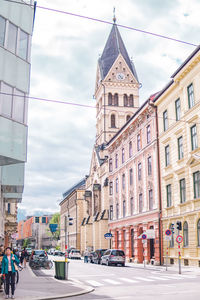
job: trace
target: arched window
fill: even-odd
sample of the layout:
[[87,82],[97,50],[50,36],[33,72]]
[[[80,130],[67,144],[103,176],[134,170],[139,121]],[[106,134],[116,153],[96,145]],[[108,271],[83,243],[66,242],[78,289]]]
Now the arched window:
[[200,220],[199,218],[197,225],[197,234],[198,246],[200,246]]
[[188,236],[188,223],[186,222],[184,222],[183,229],[183,246],[186,247],[187,247],[189,243]]
[[131,118],[130,114],[129,116],[128,114],[126,117],[126,122]]
[[124,94],[124,98],[123,96],[124,100],[124,106],[128,106],[128,98],[127,94]]
[[170,248],[173,248],[174,246],[174,236],[173,229],[174,231],[173,226],[174,225],[170,224],[169,228],[171,231],[172,232],[171,237],[170,244]]
[[134,107],[134,99],[132,93],[129,97],[129,105],[130,107]]
[[110,105],[111,107],[112,103],[112,94],[110,92],[108,95],[108,105]]
[[113,113],[111,116],[111,128],[115,128],[116,127],[115,120],[115,116]]
[[118,94],[116,92],[114,95],[114,106],[118,106]]

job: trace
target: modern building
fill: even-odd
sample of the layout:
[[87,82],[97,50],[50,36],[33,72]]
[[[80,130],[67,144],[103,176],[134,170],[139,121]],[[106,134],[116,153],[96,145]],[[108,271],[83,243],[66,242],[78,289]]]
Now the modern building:
[[[148,263],[160,264],[162,253],[162,248],[160,236],[161,228],[160,202],[159,187],[159,175],[157,135],[157,127],[156,110],[152,102],[153,96],[145,102],[129,120],[114,136],[107,144],[109,164],[109,230],[112,234],[112,248],[120,249],[124,250],[127,260],[142,263],[144,259]],[[143,244],[141,237],[143,233],[147,234],[147,240]]]
[[93,150],[90,168],[89,176],[86,181],[86,188],[85,197],[89,204],[89,210],[84,216],[81,228],[81,235],[86,237],[83,242],[86,248],[94,250],[100,248],[109,248],[109,242],[104,238],[104,234],[108,231],[109,190],[108,187],[108,152],[105,146],[109,141],[130,118],[137,111],[139,104],[139,89],[140,85],[134,65],[129,56],[114,19],[114,23],[102,54],[98,62],[97,69],[95,90],[96,108],[96,141]]
[[[178,245],[175,239],[179,233],[183,238],[183,243],[181,243],[181,254],[183,265],[200,266],[200,95],[200,45],[194,51],[173,74],[170,81],[154,100],[157,107],[158,116],[159,132],[160,165],[161,175],[162,211],[163,234],[164,246],[164,259],[166,256],[167,247],[169,247],[169,256],[171,264],[178,264]],[[165,240],[165,232],[167,228],[173,230],[173,226],[175,229],[170,242]],[[177,230],[177,222],[181,222],[182,230]]]
[[73,247],[83,252],[84,250],[81,243],[81,224],[84,216],[88,208],[88,205],[85,199],[85,185],[86,179],[84,178],[64,193],[63,194],[63,199],[60,203],[60,233],[61,251],[65,251],[66,244],[68,248]]
[[[24,165],[27,159],[27,122],[28,104],[27,95],[29,94],[30,78],[30,74],[31,42],[33,30],[35,7],[32,0],[26,1],[19,0],[17,1],[2,1],[0,8],[0,188],[0,242],[5,244],[5,246],[12,244],[11,234],[17,231],[17,222],[16,218],[17,208],[17,203],[21,202],[24,185]],[[32,4],[32,6],[26,4]]]

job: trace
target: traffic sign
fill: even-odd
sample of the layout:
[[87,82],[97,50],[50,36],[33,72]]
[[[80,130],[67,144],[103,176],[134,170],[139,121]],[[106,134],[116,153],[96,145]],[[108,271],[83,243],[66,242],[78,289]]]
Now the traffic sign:
[[179,234],[176,238],[177,243],[179,243],[179,244],[183,242],[183,237],[180,235]]
[[170,229],[167,229],[165,232],[166,237],[167,236],[170,236],[172,233]]
[[141,238],[144,240],[148,239],[147,238],[147,235],[146,234],[142,234]]
[[113,233],[107,233],[105,234],[104,235],[105,239],[111,239],[113,237],[112,234]]

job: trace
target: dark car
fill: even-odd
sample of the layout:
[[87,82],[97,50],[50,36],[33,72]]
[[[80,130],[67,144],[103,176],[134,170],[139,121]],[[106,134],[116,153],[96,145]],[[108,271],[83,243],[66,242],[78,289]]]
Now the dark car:
[[33,250],[30,256],[29,260],[29,264],[31,267],[31,265],[34,261],[39,259],[40,260],[47,260],[48,258],[47,254],[45,250]]
[[94,256],[95,252],[93,251],[94,252],[90,252],[88,257],[88,261],[91,263],[94,263]]
[[101,256],[102,257],[104,253],[107,249],[97,249],[94,253],[93,258],[93,262],[97,264],[100,264],[101,260]]
[[121,264],[119,265],[125,266],[125,254],[123,250],[115,249],[110,249],[106,250],[101,258],[101,264],[106,264],[107,266],[112,265],[116,265]]

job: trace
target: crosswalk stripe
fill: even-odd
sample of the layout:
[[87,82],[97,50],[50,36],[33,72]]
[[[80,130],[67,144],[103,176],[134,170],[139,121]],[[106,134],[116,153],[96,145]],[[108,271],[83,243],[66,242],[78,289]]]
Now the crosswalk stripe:
[[170,279],[162,277],[151,276],[150,278],[158,280],[164,280],[162,281],[168,280]]
[[172,279],[179,280],[184,278],[181,278],[181,277],[177,275],[178,276],[174,275],[170,276],[168,275],[164,275],[165,279],[166,278]]
[[132,279],[126,278],[118,278],[118,279],[123,281],[126,282],[133,283],[137,283],[138,281]]
[[117,285],[121,283],[120,282],[110,279],[104,279],[102,280],[111,284]]
[[150,278],[140,277],[133,277],[136,279],[144,281],[154,281],[156,280],[148,279]]
[[94,280],[87,280],[86,282],[93,286],[97,286],[95,287],[99,286],[103,286],[103,284]]

